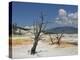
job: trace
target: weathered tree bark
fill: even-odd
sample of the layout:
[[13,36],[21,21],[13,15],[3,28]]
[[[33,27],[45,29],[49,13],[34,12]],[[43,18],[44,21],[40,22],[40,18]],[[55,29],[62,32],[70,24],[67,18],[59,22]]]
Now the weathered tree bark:
[[33,47],[31,49],[31,54],[35,54],[36,52],[36,48],[38,43],[38,39],[37,38],[34,42]]

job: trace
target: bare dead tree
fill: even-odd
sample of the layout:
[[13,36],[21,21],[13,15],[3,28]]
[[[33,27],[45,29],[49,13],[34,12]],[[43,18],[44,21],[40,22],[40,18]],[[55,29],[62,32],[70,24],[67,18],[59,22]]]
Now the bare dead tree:
[[35,54],[36,52],[36,47],[37,47],[40,36],[41,33],[44,27],[43,28],[44,24],[44,18],[42,12],[40,18],[42,20],[38,21],[35,21],[33,25],[34,27],[34,34],[35,38],[34,36],[34,41],[33,45],[31,49],[31,54]]
[[54,45],[53,38],[51,36],[51,34],[49,34],[50,40],[52,45],[53,43]]
[[56,39],[58,40],[57,43],[60,47],[60,45],[61,39],[63,35],[63,33],[59,34],[61,35],[57,34],[55,35],[57,35]]
[[[38,19],[36,22],[35,20],[33,26],[34,30],[33,28],[34,32],[34,41],[33,45],[31,49],[31,54],[33,54],[33,56],[36,52],[36,48],[40,39],[41,39],[41,33],[44,29],[45,30],[46,27],[48,23],[54,23],[52,22],[47,22],[49,21],[45,22],[44,21],[44,17],[42,13],[41,14],[39,22]],[[58,36],[56,37],[58,41],[57,43],[60,45],[60,41],[62,37],[63,34],[60,35],[62,36]],[[49,35],[50,39],[52,43],[53,44],[54,44],[53,41],[53,39],[49,33]]]

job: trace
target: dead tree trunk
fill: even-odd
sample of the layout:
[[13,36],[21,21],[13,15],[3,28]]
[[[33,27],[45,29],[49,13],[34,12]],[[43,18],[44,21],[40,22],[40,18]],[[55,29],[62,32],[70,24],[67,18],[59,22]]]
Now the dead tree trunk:
[[49,35],[51,43],[52,44],[54,44],[53,40],[50,34]]
[[38,42],[38,38],[35,38],[35,40],[33,44],[33,47],[31,49],[31,54],[35,54],[36,53],[36,49]]
[[38,44],[39,39],[38,39],[41,32],[42,31],[40,31],[37,36],[36,36],[34,40],[33,47],[31,49],[31,54],[35,54],[36,52],[36,48]]
[[58,41],[57,42],[57,43],[60,47],[60,38],[58,37],[56,37]]
[[31,54],[35,54],[36,52],[36,48],[38,44],[40,33],[42,32],[43,22],[43,15],[41,13],[40,19],[41,17],[41,21],[40,22],[36,22],[35,26],[36,26],[34,29],[34,37],[35,35],[33,46],[31,49]]
[[63,35],[63,32],[60,36],[56,35],[58,36],[56,37],[58,41],[57,42],[58,45],[60,46],[61,39]]

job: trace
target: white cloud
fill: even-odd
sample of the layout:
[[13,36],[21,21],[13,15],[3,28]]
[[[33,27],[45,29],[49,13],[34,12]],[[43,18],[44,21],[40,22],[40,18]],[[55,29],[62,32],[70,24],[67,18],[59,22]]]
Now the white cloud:
[[68,17],[72,19],[77,20],[78,18],[78,13],[76,12],[74,13],[72,13],[68,14]]
[[59,12],[59,16],[66,16],[67,14],[67,13],[64,9],[60,9]]
[[58,13],[59,11],[58,16],[56,19],[56,23],[58,24],[69,25],[77,26],[78,22],[78,13],[76,12],[72,13],[68,13],[67,11],[63,9],[59,9]]
[[68,14],[69,21],[70,19],[72,22],[72,24],[76,24],[77,26],[78,22],[78,13],[76,12],[74,13],[72,13]]

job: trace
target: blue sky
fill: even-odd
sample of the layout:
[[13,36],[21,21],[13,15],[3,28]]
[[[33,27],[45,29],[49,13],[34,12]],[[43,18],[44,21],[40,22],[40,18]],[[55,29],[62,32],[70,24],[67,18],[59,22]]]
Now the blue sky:
[[[77,22],[76,24],[74,23],[78,21],[76,20],[79,19],[75,16],[78,14],[76,14],[78,11],[77,12],[78,8],[78,7],[74,5],[63,5],[49,4],[42,4],[38,3],[40,4],[36,3],[37,4],[33,3],[31,3],[27,2],[29,3],[25,2],[26,3],[22,2],[13,2],[12,5],[12,22],[15,23],[16,23],[20,26],[27,26],[25,25],[31,26],[32,25],[34,20],[40,20],[39,15],[40,17],[40,12],[42,11],[44,15],[44,20],[47,21],[53,21],[53,23],[48,25],[48,27],[52,27],[67,26],[76,26],[77,28]],[[63,23],[66,21],[68,21],[68,20],[72,22],[70,23],[71,22],[66,22],[65,24],[61,24]],[[75,18],[75,19],[74,21],[73,15]],[[64,21],[64,22],[62,21],[63,19]],[[70,17],[67,17],[68,16]],[[65,19],[66,17],[66,20]]]

